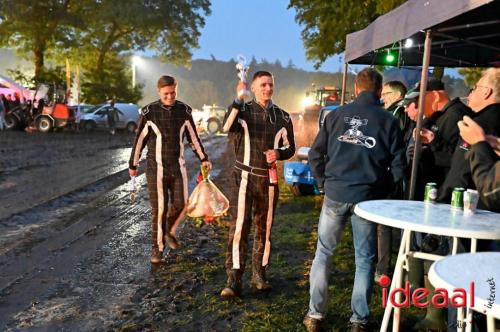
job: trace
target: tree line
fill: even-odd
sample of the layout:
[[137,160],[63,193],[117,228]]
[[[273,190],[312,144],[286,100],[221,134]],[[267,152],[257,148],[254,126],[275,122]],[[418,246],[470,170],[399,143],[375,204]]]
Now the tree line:
[[205,16],[210,14],[210,0],[178,0],[174,1],[154,0],[129,0],[125,1],[111,0],[46,0],[42,1],[24,0],[0,0],[0,47],[7,47],[15,50],[19,57],[33,61],[34,73],[32,77],[27,77],[20,72],[16,73],[18,77],[34,85],[41,83],[62,83],[65,76],[64,72],[66,59],[75,64],[80,64],[85,79],[82,84],[83,99],[94,103],[110,97],[135,101],[141,99],[141,86],[132,87],[129,77],[129,69],[128,56],[134,52],[149,49],[154,50],[163,60],[173,63],[184,64],[191,59],[191,50],[197,47],[201,29],[205,23]]

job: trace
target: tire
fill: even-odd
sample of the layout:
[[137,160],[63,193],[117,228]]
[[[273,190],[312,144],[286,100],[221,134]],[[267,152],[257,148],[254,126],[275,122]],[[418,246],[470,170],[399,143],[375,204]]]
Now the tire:
[[214,118],[212,118],[208,120],[207,125],[207,130],[210,134],[214,134],[218,133],[221,129],[221,125],[220,121]]
[[51,119],[49,117],[43,116],[39,118],[38,118],[36,122],[36,126],[39,132],[47,133],[48,132],[52,131],[53,127],[53,123]]
[[133,133],[134,133],[137,128],[137,125],[133,122],[131,122],[127,124],[126,129],[128,132]]
[[294,183],[291,188],[291,190],[294,196],[298,196],[313,195],[314,193],[314,186],[305,184],[298,183]]
[[85,121],[84,123],[83,121],[83,126],[84,130],[89,131],[91,131],[95,129],[96,128],[96,124],[92,121]]
[[20,123],[18,118],[10,114],[9,114],[5,116],[5,121],[6,129],[9,130],[14,130],[19,129]]

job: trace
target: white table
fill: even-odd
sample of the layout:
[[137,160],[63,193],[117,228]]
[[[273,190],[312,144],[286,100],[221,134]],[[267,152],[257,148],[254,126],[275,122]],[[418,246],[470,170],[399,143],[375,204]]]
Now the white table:
[[[358,203],[354,210],[357,215],[367,220],[388,226],[404,229],[389,294],[395,287],[402,287],[403,273],[404,269],[408,270],[408,257],[437,261],[444,257],[442,256],[426,253],[410,251],[411,232],[420,232],[453,237],[452,254],[456,254],[458,245],[458,238],[471,239],[471,252],[476,252],[477,239],[484,239],[495,240],[500,239],[500,214],[477,209],[476,214],[468,216],[463,214],[463,210],[455,210],[449,204],[427,203],[418,201],[396,200],[373,200]],[[393,332],[399,331],[400,309],[392,306],[389,300],[385,309],[380,331],[387,332],[390,316],[393,309]],[[400,302],[402,294],[398,293],[395,300]],[[461,313],[459,309],[459,318]]]
[[[470,322],[471,314],[470,309],[486,315],[487,319],[488,332],[494,332],[494,318],[500,319],[500,293],[496,291],[500,288],[500,252],[482,252],[471,254],[462,254],[446,257],[432,264],[428,274],[429,280],[433,286],[446,289],[450,295],[454,289],[459,288],[469,289],[470,282],[474,282],[474,307],[468,307],[468,317],[467,322]],[[467,324],[467,331],[471,331],[471,324]]]

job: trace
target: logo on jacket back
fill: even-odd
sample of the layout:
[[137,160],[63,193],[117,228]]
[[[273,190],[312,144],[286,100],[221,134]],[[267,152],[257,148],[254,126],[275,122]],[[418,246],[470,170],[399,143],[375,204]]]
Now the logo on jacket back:
[[338,137],[338,140],[342,142],[356,145],[360,145],[372,149],[376,144],[375,138],[369,136],[365,136],[362,131],[357,128],[368,124],[368,119],[362,119],[358,116],[353,116],[352,118],[348,117],[344,117],[344,122],[350,125],[352,127],[347,130],[344,134]]

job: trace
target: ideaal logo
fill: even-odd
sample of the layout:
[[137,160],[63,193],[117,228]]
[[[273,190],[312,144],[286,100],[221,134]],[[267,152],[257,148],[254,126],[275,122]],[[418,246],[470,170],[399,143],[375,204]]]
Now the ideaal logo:
[[[490,294],[488,298],[486,299],[487,301],[486,305],[485,303],[485,308],[490,309],[492,309],[492,307],[495,301],[496,293],[496,286],[494,278],[490,278],[485,281],[488,283],[490,290]],[[486,313],[486,310],[484,310],[483,313]]]
[[[388,294],[389,290],[388,287],[391,282],[391,278],[384,276],[380,279],[379,283],[382,288],[382,305],[385,309],[388,299],[394,308],[409,308],[412,304],[418,308],[424,308],[430,305],[437,308],[445,308],[449,306],[459,308],[474,307],[474,282],[469,283],[469,290],[462,288],[455,288],[451,294],[444,288],[436,288],[432,294],[425,288],[417,288],[410,292],[410,283],[407,281],[404,288],[396,288]],[[403,298],[400,302],[396,301],[396,294],[401,294]]]

